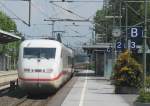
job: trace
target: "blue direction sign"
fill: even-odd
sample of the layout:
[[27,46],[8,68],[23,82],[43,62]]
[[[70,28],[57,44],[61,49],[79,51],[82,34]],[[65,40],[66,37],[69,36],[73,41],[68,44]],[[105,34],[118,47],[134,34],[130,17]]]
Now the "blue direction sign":
[[143,35],[143,28],[141,27],[131,27],[128,31],[128,37],[131,38],[141,38]]
[[136,49],[137,44],[138,45],[141,45],[143,41],[142,36],[143,38],[143,27],[138,26],[136,27],[131,27],[128,31],[128,38],[131,38],[128,40],[130,40],[129,44],[130,43],[128,47],[132,49]]

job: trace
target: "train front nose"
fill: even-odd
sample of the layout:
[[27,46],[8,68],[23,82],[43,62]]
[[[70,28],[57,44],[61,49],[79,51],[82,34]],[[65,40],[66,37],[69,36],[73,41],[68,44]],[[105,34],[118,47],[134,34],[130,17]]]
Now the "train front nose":
[[48,81],[42,81],[44,82],[38,81],[26,81],[20,80],[19,83],[20,81],[20,86],[24,91],[32,93],[52,93],[56,91],[56,88]]
[[54,69],[55,66],[56,68],[55,60],[53,59],[47,59],[43,58],[45,59],[40,59],[40,61],[39,61],[36,59],[24,59],[24,66],[21,67],[24,68],[20,70],[22,70],[22,72],[19,76],[20,80],[20,84],[19,84],[21,88],[28,92],[30,92],[30,91],[39,93],[40,92],[53,92],[55,89],[55,87],[52,81],[51,80],[51,79],[54,75],[55,74]]
[[56,88],[51,80],[51,76],[54,76],[52,75],[53,73],[53,69],[51,68],[33,68],[35,69],[30,68],[30,69],[26,67],[27,68],[22,69],[24,70],[24,72],[19,78],[19,86],[23,89],[28,92],[33,92],[37,93],[42,92],[54,92]]

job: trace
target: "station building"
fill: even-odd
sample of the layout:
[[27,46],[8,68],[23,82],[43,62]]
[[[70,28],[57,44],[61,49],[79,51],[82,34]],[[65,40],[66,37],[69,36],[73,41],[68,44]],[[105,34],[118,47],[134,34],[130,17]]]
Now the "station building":
[[[120,52],[116,52],[112,46],[114,44],[110,43],[98,43],[100,44],[83,45],[83,47],[82,47],[87,54],[88,54],[90,58],[90,62],[93,63],[94,63],[95,67],[94,72],[95,70],[95,75],[97,76],[104,77],[108,79],[110,79],[111,75],[112,75],[113,67],[115,63],[117,56],[119,53]],[[144,62],[143,57],[143,49],[141,45],[139,46],[138,44],[137,49],[137,50],[134,54],[134,56],[138,62],[138,64],[139,62],[142,66]],[[147,59],[146,58],[147,64],[147,75],[150,75],[150,50],[147,45],[146,51]]]
[[111,48],[112,49],[111,45],[113,44],[111,43],[100,43],[97,45],[98,44],[94,45],[83,45],[83,47],[82,47],[87,54],[88,54],[90,58],[90,62],[94,64],[95,66],[95,75],[98,76],[108,78],[110,78],[112,71],[113,59],[112,52]]

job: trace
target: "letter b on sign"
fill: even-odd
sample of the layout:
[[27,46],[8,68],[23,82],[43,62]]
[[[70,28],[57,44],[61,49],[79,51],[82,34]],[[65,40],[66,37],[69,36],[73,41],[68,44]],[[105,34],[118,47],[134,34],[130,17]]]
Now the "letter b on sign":
[[138,29],[136,28],[131,28],[131,37],[136,38],[134,37],[138,37]]

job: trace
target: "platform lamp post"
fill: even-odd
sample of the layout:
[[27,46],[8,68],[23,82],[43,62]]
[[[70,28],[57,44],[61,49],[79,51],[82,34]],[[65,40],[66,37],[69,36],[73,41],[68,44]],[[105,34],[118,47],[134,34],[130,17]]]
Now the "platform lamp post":
[[117,37],[118,39],[121,35],[121,29],[119,28],[114,28],[112,32],[112,33],[114,40],[114,51],[115,61],[116,63],[117,54],[117,52],[116,48],[117,44],[116,45]]
[[[113,24],[113,28],[112,32],[113,38],[114,52],[114,56],[116,61],[116,48],[115,50],[116,44],[115,45],[116,42],[116,38],[120,37],[121,35],[121,28],[117,27],[114,26],[114,21]],[[121,16],[105,16],[105,18],[110,19],[111,19],[115,20],[116,18],[119,19],[123,17]]]

